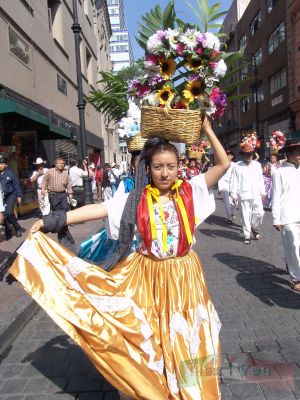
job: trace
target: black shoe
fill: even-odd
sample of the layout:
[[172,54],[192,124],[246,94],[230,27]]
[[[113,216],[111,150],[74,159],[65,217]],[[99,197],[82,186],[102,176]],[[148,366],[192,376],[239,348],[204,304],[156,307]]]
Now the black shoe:
[[5,240],[7,241],[11,239],[12,237],[12,233],[10,232],[6,232],[5,236]]
[[258,240],[260,237],[260,233],[256,230],[252,228],[252,232],[255,240]]
[[22,232],[20,227],[19,229],[16,230],[16,235],[17,237],[21,237],[22,236]]

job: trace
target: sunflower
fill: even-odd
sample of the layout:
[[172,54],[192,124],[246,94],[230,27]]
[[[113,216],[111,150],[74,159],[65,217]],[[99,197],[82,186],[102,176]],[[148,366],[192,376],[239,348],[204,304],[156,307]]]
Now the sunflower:
[[166,85],[160,90],[158,92],[157,90],[156,97],[159,101],[160,105],[166,105],[170,106],[170,104],[174,98],[174,93],[170,87]]
[[168,59],[162,59],[160,62],[160,72],[161,76],[165,79],[170,79],[174,74],[176,70],[176,65],[175,61],[171,58],[166,58]]
[[203,68],[203,59],[200,58],[202,57],[198,57],[196,58],[191,56],[193,55],[188,55],[186,58],[186,64],[185,62],[186,67],[187,67],[191,70],[199,70],[202,66]]
[[185,90],[183,90],[183,95],[186,100],[190,103],[192,103],[197,98],[201,95],[203,95],[204,89],[204,85],[202,81],[196,80],[192,80],[188,82]]

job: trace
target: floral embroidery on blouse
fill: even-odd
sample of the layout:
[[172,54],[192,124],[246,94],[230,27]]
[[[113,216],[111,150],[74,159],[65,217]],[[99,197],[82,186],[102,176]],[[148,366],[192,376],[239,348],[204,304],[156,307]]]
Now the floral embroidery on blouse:
[[[158,235],[158,239],[153,240],[152,244],[151,251],[154,256],[158,258],[164,258],[169,257],[176,256],[177,252],[178,245],[179,229],[179,221],[176,209],[173,201],[167,202],[169,203],[162,204],[165,216],[165,220],[167,231],[167,251],[163,254],[162,247],[162,227],[160,218],[158,205],[154,203],[154,211],[157,230]],[[138,238],[138,242],[140,238],[141,243],[139,248],[139,252],[143,254],[147,255],[148,253],[146,248],[140,237]],[[137,237],[140,236],[138,232]]]

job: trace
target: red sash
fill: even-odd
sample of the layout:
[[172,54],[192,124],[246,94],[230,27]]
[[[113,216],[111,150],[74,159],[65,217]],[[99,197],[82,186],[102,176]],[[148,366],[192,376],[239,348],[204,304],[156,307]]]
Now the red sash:
[[[137,212],[137,225],[143,241],[149,255],[153,255],[151,251],[152,239],[151,231],[150,226],[150,220],[147,200],[146,199],[147,192],[148,188],[144,188],[142,194],[139,204]],[[195,221],[194,208],[192,192],[192,187],[187,181],[183,181],[179,188],[179,192],[183,202],[187,214],[190,230],[193,237],[193,233],[194,235]],[[177,252],[176,256],[182,256],[186,254],[189,250],[191,245],[188,241],[184,226],[183,219],[179,208],[176,199],[176,193],[174,196],[174,202],[178,217],[179,221],[179,239]]]

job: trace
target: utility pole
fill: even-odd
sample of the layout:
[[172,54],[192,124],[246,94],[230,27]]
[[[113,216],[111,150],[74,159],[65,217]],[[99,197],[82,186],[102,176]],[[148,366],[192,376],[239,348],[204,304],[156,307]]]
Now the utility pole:
[[[77,84],[78,98],[77,107],[79,111],[79,132],[78,151],[80,155],[81,161],[85,160],[88,161],[87,152],[87,148],[85,126],[85,116],[84,114],[86,103],[85,99],[84,101],[82,82],[81,68],[80,47],[80,39],[81,27],[78,21],[77,0],[73,0],[73,21],[72,30],[74,34],[75,44],[76,74],[77,72]],[[94,203],[92,190],[91,183],[91,179],[87,176],[83,178],[84,204],[90,204]],[[87,167],[88,170],[88,164]]]

